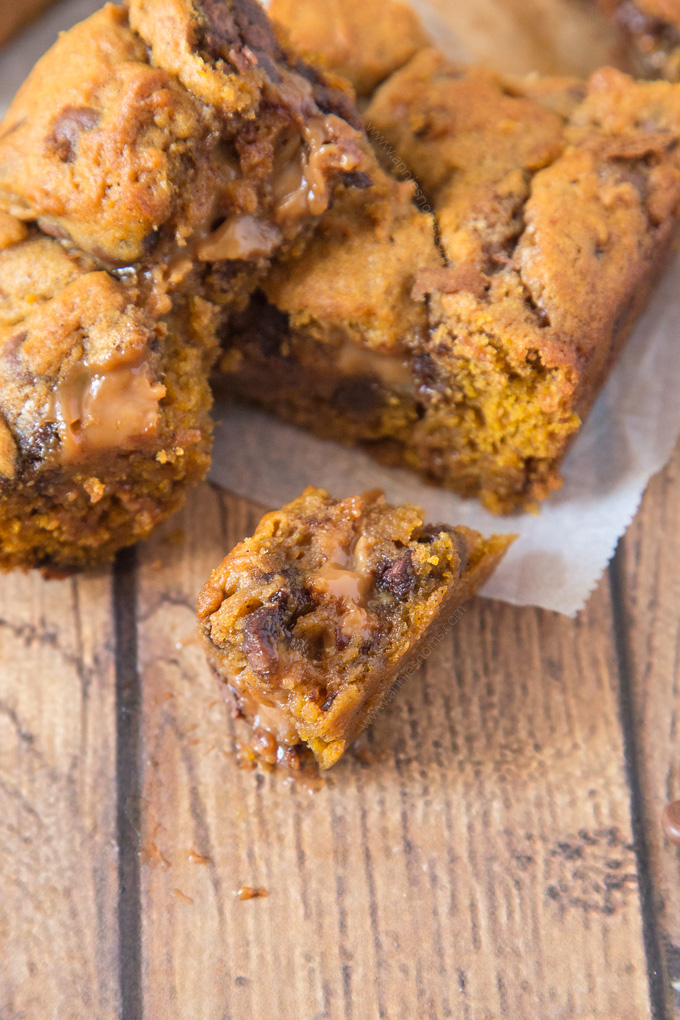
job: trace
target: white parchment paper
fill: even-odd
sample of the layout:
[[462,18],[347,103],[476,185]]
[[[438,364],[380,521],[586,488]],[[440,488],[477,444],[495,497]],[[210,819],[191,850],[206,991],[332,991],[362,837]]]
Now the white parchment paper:
[[[515,531],[519,537],[483,594],[521,605],[535,605],[572,615],[581,608],[613,555],[618,541],[633,518],[650,477],[664,466],[680,433],[680,254],[669,267],[646,311],[638,323],[564,465],[564,488],[544,504],[539,516],[494,517],[475,503],[426,485],[409,472],[381,467],[361,452],[319,440],[255,410],[228,405],[216,407],[217,430],[211,479],[216,483],[273,508],[296,496],[308,483],[323,486],[339,497],[382,485],[391,500],[409,500],[424,507],[430,519],[466,524],[484,531]],[[98,0],[63,0],[0,54],[0,111],[4,109],[37,57],[51,44],[58,32],[98,8]],[[464,51],[441,30],[436,33],[458,55]]]

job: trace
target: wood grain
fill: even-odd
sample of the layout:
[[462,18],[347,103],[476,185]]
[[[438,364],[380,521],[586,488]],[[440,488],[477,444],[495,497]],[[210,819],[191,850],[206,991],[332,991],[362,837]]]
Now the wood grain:
[[[145,1016],[216,1018],[413,1018],[642,1020],[649,1015],[648,983],[618,707],[617,672],[606,583],[577,621],[478,600],[361,742],[317,787],[279,775],[239,770],[233,750],[235,727],[203,662],[194,629],[194,600],[211,567],[256,524],[259,509],[203,486],[181,516],[141,550],[138,595],[142,754],[141,799],[142,981]],[[241,885],[265,886],[270,897],[242,902],[233,895]]]
[[115,687],[110,574],[48,582],[35,574],[0,576],[0,1017],[4,1020],[105,1020],[119,1016],[117,960],[117,874],[115,768]]
[[630,688],[631,714],[638,772],[640,821],[651,878],[650,907],[658,936],[668,1015],[680,1016],[680,852],[664,839],[660,826],[660,816],[666,802],[680,798],[680,570],[680,449],[676,449],[672,462],[664,473],[653,479],[637,517],[623,541],[616,576],[624,606],[623,631]]

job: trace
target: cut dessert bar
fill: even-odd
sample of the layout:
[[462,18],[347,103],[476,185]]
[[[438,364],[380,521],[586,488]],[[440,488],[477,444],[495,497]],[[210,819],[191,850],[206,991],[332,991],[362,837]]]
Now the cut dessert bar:
[[261,289],[245,312],[231,318],[222,333],[224,354],[214,383],[218,391],[256,402],[324,437],[368,444],[372,452],[384,461],[399,460],[400,449],[409,442],[420,415],[410,362],[427,341],[428,321],[426,303],[413,301],[411,294],[419,272],[444,265],[434,239],[434,220],[413,204],[413,186],[377,172],[373,188],[362,196],[342,193],[301,255],[279,261],[261,283]]
[[0,214],[0,568],[42,566],[77,569],[111,557],[118,548],[146,536],[154,526],[180,506],[187,486],[204,475],[209,463],[211,395],[206,381],[214,356],[213,307],[196,297],[176,302],[172,312],[160,319],[134,300],[136,294],[125,284],[99,269],[88,256],[72,251],[5,214]]
[[132,0],[129,8],[109,5],[59,38],[20,89],[0,129],[0,566],[80,567],[110,558],[120,546],[136,541],[180,505],[185,488],[207,471],[210,440],[208,375],[215,356],[218,323],[227,310],[241,306],[275,253],[299,246],[340,189],[346,195],[369,188],[379,169],[358,120],[349,88],[306,65],[278,37],[256,0]]
[[295,237],[326,209],[339,180],[364,186],[365,141],[354,125],[357,116],[349,94],[284,48],[256,0],[132,0],[129,10],[110,4],[65,34],[38,63],[12,103],[0,133],[0,205],[19,218],[37,221],[43,230],[67,239],[109,267],[156,264],[175,286],[198,262],[205,274],[212,263],[224,263],[227,276],[250,263],[260,264]]
[[500,535],[487,539],[467,528],[424,524],[422,510],[410,505],[390,507],[378,491],[338,501],[321,489],[309,488],[296,500],[263,518],[253,535],[235,548],[212,574],[199,597],[199,626],[210,665],[230,691],[240,712],[252,723],[255,748],[267,761],[294,764],[301,744],[309,746],[321,768],[330,768],[374,717],[394,684],[412,666],[433,628],[453,625],[456,610],[491,574],[512,538]]
[[296,49],[322,61],[324,66],[347,78],[360,96],[368,95],[393,72],[404,65],[418,50],[428,46],[428,39],[417,15],[407,0],[289,0],[272,0],[269,9],[270,16],[286,28]]
[[680,81],[680,3],[676,0],[595,0],[600,9],[622,30],[630,43],[637,69],[641,74],[651,77],[663,77],[671,81]]
[[[264,284],[267,369],[278,381],[270,392],[249,371],[254,326],[246,318],[225,334],[227,350],[225,383],[234,391],[324,435],[354,442],[362,441],[381,458],[401,462],[499,512],[533,506],[561,484],[560,464],[669,253],[677,230],[680,197],[680,87],[664,82],[638,82],[612,69],[603,69],[586,82],[573,79],[507,79],[485,70],[453,65],[435,50],[423,50],[378,90],[367,111],[368,133],[388,170],[419,185],[409,238],[388,226],[391,259],[383,263],[401,294],[396,321],[413,322],[407,310],[425,299],[429,329],[405,329],[401,344],[365,286],[363,273],[376,239],[356,226],[367,214],[350,203],[345,231],[326,234],[323,226],[301,259],[286,257]],[[403,199],[393,198],[390,215],[396,224],[407,222]],[[404,289],[406,265],[415,276],[411,299]],[[324,415],[311,414],[316,392]],[[437,233],[426,239],[433,209]],[[352,359],[346,354],[348,337],[358,354]],[[355,293],[363,297],[359,317]],[[375,323],[369,335],[361,323]],[[305,385],[296,389],[296,373]]]
[[427,409],[413,448],[440,478],[452,477],[463,491],[480,491],[491,509],[504,510],[541,499],[560,484],[559,463],[586,415],[669,253],[677,233],[680,197],[680,87],[664,82],[637,82],[610,67],[595,73],[587,83],[552,80],[503,81],[483,71],[463,71],[447,63],[436,51],[423,51],[377,93],[368,115],[372,123],[382,132],[431,197],[450,267],[447,276],[420,280],[423,292],[429,292],[432,333],[421,366],[422,384],[428,392]]

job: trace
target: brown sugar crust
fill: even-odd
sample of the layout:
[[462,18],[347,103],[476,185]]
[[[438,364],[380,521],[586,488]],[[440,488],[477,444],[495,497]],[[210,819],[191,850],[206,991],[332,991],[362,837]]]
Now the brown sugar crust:
[[491,573],[512,539],[499,535],[487,540],[471,529],[424,525],[422,510],[409,505],[390,507],[378,491],[337,501],[322,490],[309,488],[297,500],[263,518],[253,536],[236,547],[212,574],[198,599],[199,626],[210,665],[235,698],[240,711],[252,722],[255,747],[269,762],[292,763],[300,744],[308,745],[322,769],[334,765],[355,737],[372,720],[397,680],[408,672],[433,629],[454,626],[456,610]]
[[319,58],[324,66],[347,78],[360,96],[367,96],[392,73],[406,64],[417,51],[428,46],[428,39],[417,15],[409,3],[396,0],[327,0],[321,5],[318,0],[272,0],[269,9],[271,17],[286,28],[295,47],[300,51]]
[[[384,461],[405,464],[500,513],[534,505],[561,485],[560,465],[669,252],[676,232],[680,199],[680,89],[666,82],[638,82],[612,69],[603,69],[586,82],[570,79],[507,79],[488,71],[450,64],[439,52],[426,49],[380,87],[367,111],[368,133],[387,168],[417,184],[418,208],[406,214],[402,196],[392,196],[389,235],[400,255],[384,265],[402,286],[395,319],[409,324],[408,306],[421,307],[428,329],[406,329],[401,348],[387,319],[373,318],[379,327],[355,345],[365,362],[348,373],[338,368],[345,337],[355,334],[342,323],[354,320],[354,303],[365,299],[364,322],[371,319],[373,305],[363,283],[363,267],[374,243],[356,227],[356,209],[348,207],[345,237],[319,234],[304,255],[311,323],[305,320],[302,279],[290,257],[263,287],[267,320],[258,356],[252,323],[235,323],[231,344],[247,354],[242,360],[229,349],[224,363],[235,391],[325,435],[363,444]],[[366,355],[400,350],[400,362],[386,357],[366,369]],[[411,290],[405,295],[397,265],[412,267]],[[272,393],[254,367],[265,364],[277,382]],[[315,392],[323,403],[324,414],[313,414]],[[296,371],[305,379],[302,395],[294,385]],[[306,341],[312,328],[317,346]],[[278,322],[279,345],[272,339]]]

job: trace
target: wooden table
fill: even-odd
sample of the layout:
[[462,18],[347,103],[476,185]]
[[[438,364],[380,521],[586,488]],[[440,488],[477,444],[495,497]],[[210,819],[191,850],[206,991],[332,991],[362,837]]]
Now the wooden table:
[[[667,799],[679,796],[680,650],[680,450],[665,473],[654,480],[609,572],[577,620],[479,599],[351,754],[320,783],[239,768],[234,725],[203,660],[194,631],[194,603],[201,583],[226,550],[252,529],[263,509],[203,485],[183,513],[146,545],[122,554],[112,570],[58,582],[14,574],[0,579],[0,1017],[4,1020],[340,1020],[492,1020],[636,1020],[675,1017],[674,986],[680,988],[680,857],[661,835],[658,818]],[[233,894],[242,885],[266,887],[269,897],[242,901]]]

